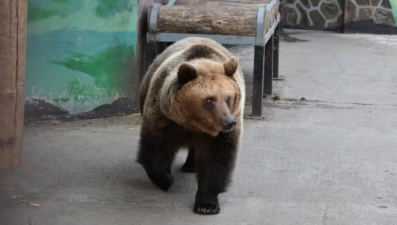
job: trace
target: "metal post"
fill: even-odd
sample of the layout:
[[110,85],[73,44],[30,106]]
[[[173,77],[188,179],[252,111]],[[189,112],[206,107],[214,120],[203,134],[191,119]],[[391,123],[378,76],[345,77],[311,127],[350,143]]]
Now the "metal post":
[[147,66],[150,66],[151,64],[157,56],[158,54],[158,45],[155,39],[151,38],[150,34],[148,37],[148,43],[147,41],[148,46],[147,53]]
[[275,30],[274,36],[274,40],[273,57],[273,78],[274,80],[278,80],[279,78],[279,46],[280,26],[280,21]]
[[272,36],[268,41],[265,46],[265,60],[264,79],[264,91],[263,93],[269,96],[273,95],[272,94],[273,73],[273,57],[274,39],[274,35],[272,35]]
[[263,91],[264,85],[263,87],[264,81],[264,55],[265,51],[264,46],[261,45],[257,46],[256,44],[254,52],[254,66],[253,83],[252,104],[252,115],[253,117],[263,119],[262,112]]
[[147,41],[148,47],[147,52],[147,66],[151,66],[150,65],[154,60],[159,52],[159,46],[156,39],[156,35],[157,19],[161,4],[157,3],[154,3],[150,12],[149,19],[149,27],[147,37]]

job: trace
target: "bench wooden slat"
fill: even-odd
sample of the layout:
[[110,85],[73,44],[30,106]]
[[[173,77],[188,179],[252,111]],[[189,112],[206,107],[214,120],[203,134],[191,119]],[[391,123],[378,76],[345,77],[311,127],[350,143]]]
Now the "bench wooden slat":
[[271,2],[271,0],[204,0],[206,1],[200,0],[176,0],[176,5],[188,5],[195,4],[197,5],[202,4],[205,2],[214,2],[230,4],[259,4],[263,5]]
[[175,4],[175,5],[192,6],[208,7],[212,7],[220,9],[224,9],[221,7],[230,7],[247,8],[247,7],[251,8],[255,8],[262,7],[266,5],[266,3],[248,3],[248,4],[244,2],[237,2],[217,1],[212,1],[192,0],[178,0]]
[[157,22],[156,32],[179,33],[202,34],[238,35],[245,36],[256,36],[256,24],[257,10],[253,10],[252,8],[235,8],[233,7],[220,9],[216,8],[196,7],[192,8],[176,5],[174,6],[162,6],[159,11]]

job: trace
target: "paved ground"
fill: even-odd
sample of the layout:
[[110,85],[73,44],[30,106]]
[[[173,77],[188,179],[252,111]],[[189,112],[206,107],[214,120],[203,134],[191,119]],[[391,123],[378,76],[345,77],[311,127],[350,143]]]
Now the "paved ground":
[[[186,154],[182,151],[176,161],[174,171],[176,182],[168,193],[160,191],[150,183],[143,170],[135,161],[139,129],[139,116],[131,116],[84,121],[27,126],[24,131],[23,164],[21,168],[11,173],[0,175],[0,225],[114,225],[130,224],[155,225],[217,224],[320,225],[395,225],[397,221],[397,36],[352,35],[309,31],[287,30],[290,34],[281,44],[280,68],[284,81],[276,83],[276,92],[281,97],[280,101],[264,101],[266,121],[245,120],[244,138],[232,186],[229,191],[221,196],[222,213],[216,216],[203,216],[192,214],[192,208],[196,187],[194,175],[181,173],[179,169]],[[247,75],[252,74],[252,48],[233,48],[240,57]]]

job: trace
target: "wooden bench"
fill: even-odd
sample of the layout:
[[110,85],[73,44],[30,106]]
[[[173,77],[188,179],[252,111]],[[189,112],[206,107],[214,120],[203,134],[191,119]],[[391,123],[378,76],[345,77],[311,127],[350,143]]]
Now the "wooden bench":
[[278,77],[279,39],[280,24],[279,0],[173,0],[169,0],[166,6],[155,2],[149,10],[148,19],[148,31],[147,35],[148,51],[148,65],[152,62],[158,54],[162,52],[168,44],[184,38],[193,36],[210,38],[222,44],[237,45],[254,45],[254,65],[252,103],[252,114],[248,117],[260,119],[263,119],[263,95],[272,95],[272,83],[273,79]]

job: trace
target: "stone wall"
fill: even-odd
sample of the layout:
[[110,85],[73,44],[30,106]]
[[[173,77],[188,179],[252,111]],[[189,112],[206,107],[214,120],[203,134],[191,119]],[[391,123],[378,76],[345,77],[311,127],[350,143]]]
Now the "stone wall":
[[308,28],[324,30],[336,30],[340,28],[343,23],[343,14],[344,0],[284,0],[283,5],[283,15],[282,13],[283,25],[284,27],[299,28]]
[[[397,9],[393,9],[396,15],[393,15],[393,10],[391,3],[397,3],[397,0],[346,0],[345,14],[345,18],[344,22],[345,26],[345,32],[375,33],[397,34],[396,24]],[[394,6],[397,7],[397,4]]]
[[397,13],[397,0],[282,0],[282,18],[283,26],[289,28],[317,29],[318,30],[331,30],[349,32],[380,33],[397,33],[396,29]]

